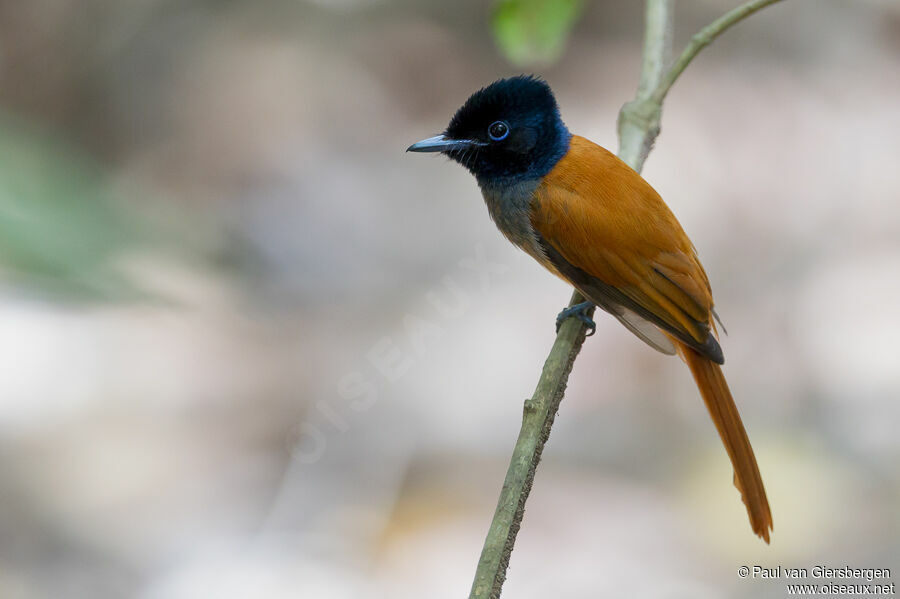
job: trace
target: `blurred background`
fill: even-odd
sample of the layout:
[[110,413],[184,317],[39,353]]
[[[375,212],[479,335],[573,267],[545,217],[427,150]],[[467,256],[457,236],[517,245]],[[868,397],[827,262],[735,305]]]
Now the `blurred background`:
[[[520,424],[522,401],[532,393],[569,289],[503,240],[492,225],[471,175],[442,158],[403,154],[409,143],[439,132],[469,93],[503,75],[534,71],[552,83],[570,129],[614,150],[616,111],[635,91],[640,59],[642,3],[626,0],[564,1],[238,0],[5,0],[0,9],[0,598],[446,598],[466,596]],[[508,597],[782,597],[785,581],[741,580],[739,565],[900,567],[900,351],[900,140],[900,3],[791,0],[754,15],[703,52],[675,86],[664,107],[662,132],[643,172],[677,214],[706,265],[725,326],[726,371],[760,461],[776,524],[769,547],[752,535],[725,454],[686,367],[645,347],[612,319],[602,318],[578,359],[534,488],[504,590]],[[738,2],[694,0],[677,3],[676,46]]]

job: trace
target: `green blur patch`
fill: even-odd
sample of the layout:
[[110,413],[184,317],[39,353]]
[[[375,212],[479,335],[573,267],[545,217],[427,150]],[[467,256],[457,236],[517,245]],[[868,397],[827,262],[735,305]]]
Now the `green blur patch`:
[[123,250],[136,243],[143,237],[140,227],[111,200],[107,184],[96,165],[80,151],[20,120],[3,115],[0,119],[0,278],[5,289],[79,300],[118,299],[140,295],[111,265],[111,260]]
[[501,0],[497,3],[492,19],[492,28],[495,41],[501,51],[509,61],[518,66],[546,65],[557,61],[561,56],[570,33],[582,11],[584,4],[583,0]]

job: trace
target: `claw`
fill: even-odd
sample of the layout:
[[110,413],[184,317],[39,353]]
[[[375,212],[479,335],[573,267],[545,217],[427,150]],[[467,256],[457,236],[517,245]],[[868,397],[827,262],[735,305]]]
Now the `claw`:
[[596,330],[596,324],[586,313],[587,310],[594,307],[593,302],[587,301],[566,308],[561,311],[557,317],[556,322],[556,331],[558,332],[563,322],[570,317],[575,317],[583,323],[588,329],[586,336],[590,336],[594,334]]

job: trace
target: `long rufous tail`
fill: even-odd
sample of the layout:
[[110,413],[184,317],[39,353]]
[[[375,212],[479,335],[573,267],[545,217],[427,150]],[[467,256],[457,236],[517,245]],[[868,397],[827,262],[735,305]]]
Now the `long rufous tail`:
[[719,365],[679,342],[679,351],[692,373],[733,465],[734,471],[734,483],[741,493],[753,531],[768,543],[770,532],[773,528],[773,522],[765,490],[750,442],[724,376]]

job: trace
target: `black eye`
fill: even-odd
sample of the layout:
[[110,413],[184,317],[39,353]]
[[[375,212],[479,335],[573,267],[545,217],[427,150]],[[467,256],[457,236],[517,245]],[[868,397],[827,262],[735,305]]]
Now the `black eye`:
[[506,122],[500,121],[496,121],[489,126],[488,133],[491,139],[495,141],[499,141],[505,139],[509,133],[509,128]]

